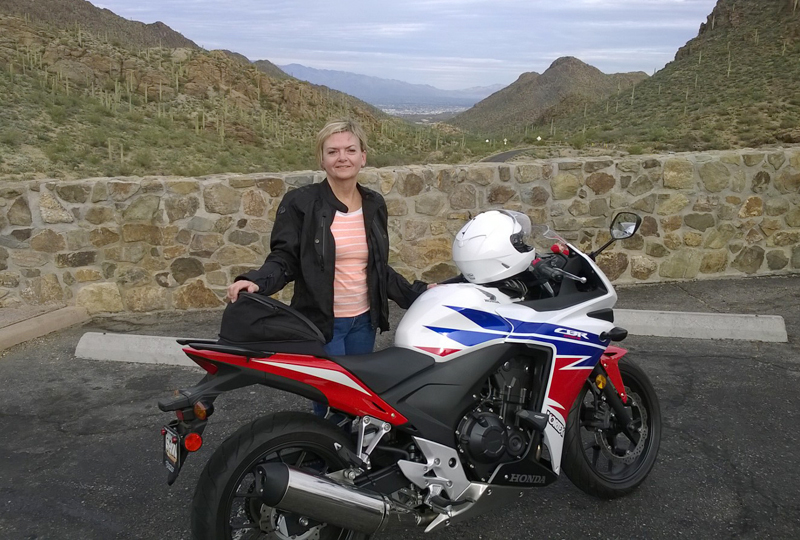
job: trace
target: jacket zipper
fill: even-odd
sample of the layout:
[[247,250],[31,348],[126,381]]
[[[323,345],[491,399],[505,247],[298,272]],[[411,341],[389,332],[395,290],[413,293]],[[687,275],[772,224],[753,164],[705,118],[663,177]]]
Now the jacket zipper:
[[323,209],[321,216],[322,216],[320,224],[321,246],[320,267],[323,272],[325,269],[325,260],[326,234],[326,230],[327,212]]
[[[375,243],[373,254],[375,267],[373,274],[375,275],[375,281],[373,284],[378,290],[377,306],[378,318],[377,322],[373,322],[373,328],[379,327],[383,318],[388,317],[388,313],[384,313],[384,304],[383,299],[386,293],[382,290],[384,285],[384,280],[382,280],[379,274],[384,256],[383,251],[383,244],[382,231],[377,222],[377,215],[374,216],[370,227],[372,230]],[[370,294],[370,302],[372,302],[372,298]],[[388,253],[386,257],[388,262]]]

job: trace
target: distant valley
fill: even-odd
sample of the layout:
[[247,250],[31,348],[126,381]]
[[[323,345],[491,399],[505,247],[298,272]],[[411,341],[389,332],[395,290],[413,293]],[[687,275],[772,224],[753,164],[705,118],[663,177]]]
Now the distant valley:
[[341,71],[316,69],[298,64],[278,65],[286,73],[296,78],[318,85],[322,85],[356,97],[394,116],[409,117],[448,117],[465,110],[494,93],[505,87],[501,84],[455,90],[444,90],[429,85],[413,84],[393,79],[386,79]]

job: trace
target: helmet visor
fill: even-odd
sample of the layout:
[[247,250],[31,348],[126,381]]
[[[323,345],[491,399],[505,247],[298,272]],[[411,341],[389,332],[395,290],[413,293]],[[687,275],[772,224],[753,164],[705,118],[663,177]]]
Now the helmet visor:
[[532,228],[530,218],[523,213],[509,210],[500,210],[500,212],[514,219],[513,232],[510,237],[511,244],[517,251],[523,253],[533,251],[533,245]]

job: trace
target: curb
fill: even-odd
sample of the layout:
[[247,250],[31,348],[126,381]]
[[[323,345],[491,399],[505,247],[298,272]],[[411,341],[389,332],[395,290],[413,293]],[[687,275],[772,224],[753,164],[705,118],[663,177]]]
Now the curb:
[[768,315],[682,312],[615,309],[615,324],[627,329],[631,335],[685,338],[692,339],[725,339],[770,342],[789,342],[784,320],[782,316]]
[[[769,342],[788,342],[784,319],[778,316],[631,310],[615,310],[615,323],[627,329],[631,335],[702,339],[728,339]],[[182,349],[174,337],[88,332],[81,337],[75,352],[77,358],[85,359],[199,367],[182,352]]]
[[83,359],[114,361],[198,367],[183,351],[183,346],[175,341],[180,338],[170,337],[143,335],[88,332],[81,337],[76,348],[75,357]]
[[74,307],[67,307],[49,312],[0,328],[0,351],[18,344],[43,336],[47,334],[89,321],[88,311],[84,308]]

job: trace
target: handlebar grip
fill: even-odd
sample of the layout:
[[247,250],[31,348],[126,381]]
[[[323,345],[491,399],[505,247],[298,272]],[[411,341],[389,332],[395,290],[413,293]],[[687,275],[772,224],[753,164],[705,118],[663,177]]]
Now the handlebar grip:
[[544,278],[550,281],[561,281],[563,274],[560,270],[556,268],[551,266],[544,261],[540,261],[532,267],[534,274],[538,277]]

